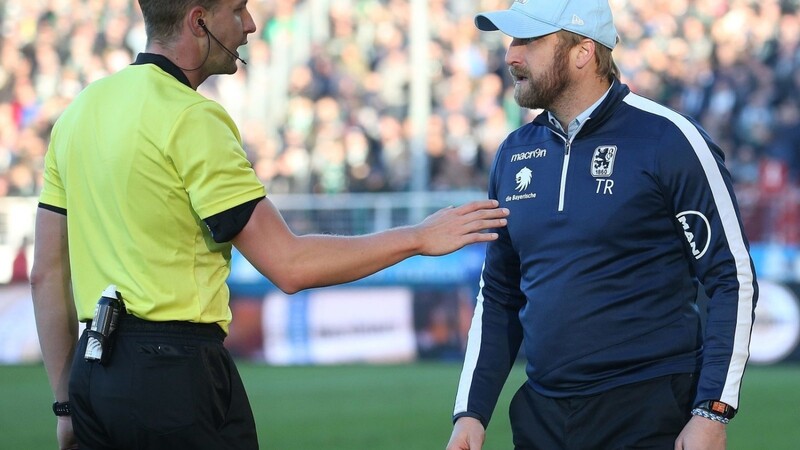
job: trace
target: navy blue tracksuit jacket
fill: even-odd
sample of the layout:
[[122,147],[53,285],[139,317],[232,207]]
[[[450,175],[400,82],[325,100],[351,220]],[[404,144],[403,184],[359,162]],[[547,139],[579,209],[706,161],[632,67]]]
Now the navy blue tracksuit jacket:
[[[672,110],[633,93],[617,80],[608,94],[571,141],[548,122],[546,113],[511,133],[499,148],[491,171],[488,193],[511,211],[506,228],[497,230],[501,237],[488,245],[453,417],[472,416],[487,424],[521,343],[527,362],[527,383],[540,394],[553,397],[583,396],[668,374],[700,372],[696,402],[708,399],[720,400],[738,409],[740,383],[746,363],[758,286],[723,153],[696,123]],[[703,336],[696,300],[700,288],[710,298],[706,328]]]

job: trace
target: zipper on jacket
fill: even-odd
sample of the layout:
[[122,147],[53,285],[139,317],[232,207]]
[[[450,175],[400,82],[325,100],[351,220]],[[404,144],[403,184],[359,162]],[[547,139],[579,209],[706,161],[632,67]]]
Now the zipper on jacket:
[[571,144],[571,140],[565,139],[565,154],[562,167],[559,195],[558,212],[563,212],[564,208],[565,198],[565,194],[567,175],[569,165]]
[[565,141],[565,150],[561,176],[558,207],[558,212],[563,212],[565,207],[565,195],[568,171],[572,142],[586,123],[591,119],[591,117],[587,117],[572,134],[565,137],[558,133],[555,134],[559,136]]

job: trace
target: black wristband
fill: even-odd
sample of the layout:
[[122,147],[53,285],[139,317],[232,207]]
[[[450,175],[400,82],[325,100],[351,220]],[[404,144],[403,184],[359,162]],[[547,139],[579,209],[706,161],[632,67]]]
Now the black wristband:
[[71,416],[71,409],[69,401],[65,402],[57,402],[57,401],[53,403],[52,408],[55,415],[60,417],[63,416]]

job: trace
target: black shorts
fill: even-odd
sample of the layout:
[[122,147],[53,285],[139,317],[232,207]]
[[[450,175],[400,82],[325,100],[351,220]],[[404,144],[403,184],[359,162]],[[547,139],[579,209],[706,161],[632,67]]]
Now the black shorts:
[[87,333],[82,334],[73,362],[69,390],[74,431],[82,449],[102,450],[119,449],[163,449],[167,450],[190,449],[258,449],[255,424],[248,398],[233,360],[223,345],[224,334],[217,324],[196,324],[185,322],[149,322],[124,314],[116,331],[110,359],[106,365],[84,361]]
[[691,408],[696,388],[696,377],[692,374],[674,374],[619,387],[594,396],[570,398],[549,398],[536,393],[526,384],[519,389],[513,398],[510,407],[510,416],[515,450],[615,450],[630,449],[673,450],[675,441],[685,425],[691,417]]

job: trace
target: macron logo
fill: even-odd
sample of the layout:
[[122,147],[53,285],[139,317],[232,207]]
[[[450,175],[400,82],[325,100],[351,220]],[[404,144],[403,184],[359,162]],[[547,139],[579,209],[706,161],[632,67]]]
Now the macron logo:
[[538,148],[532,151],[524,152],[513,154],[510,160],[511,162],[527,160],[533,158],[540,158],[546,156],[546,149]]
[[575,13],[572,17],[571,24],[574,25],[582,26],[585,25],[584,20],[577,15]]

